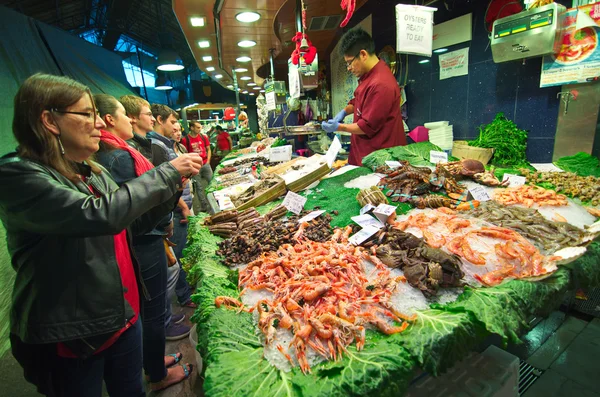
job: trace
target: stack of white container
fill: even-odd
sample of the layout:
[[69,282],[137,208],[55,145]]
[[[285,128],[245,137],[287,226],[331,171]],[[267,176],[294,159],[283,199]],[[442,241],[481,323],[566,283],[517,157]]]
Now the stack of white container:
[[453,145],[453,126],[449,125],[449,121],[439,121],[435,122],[424,123],[424,126],[429,129],[428,136],[429,134],[429,141],[439,147],[443,150],[451,150]]

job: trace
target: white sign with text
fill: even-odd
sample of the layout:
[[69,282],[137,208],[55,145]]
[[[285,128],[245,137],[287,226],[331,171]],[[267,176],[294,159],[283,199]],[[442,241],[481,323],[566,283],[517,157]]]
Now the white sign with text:
[[299,219],[298,222],[299,223],[308,222],[316,218],[325,212],[325,210],[320,210],[316,211],[313,211],[305,216]]
[[286,146],[274,147],[270,147],[269,158],[269,162],[283,162],[291,160],[292,152],[292,145],[284,145]]
[[368,239],[375,234],[380,230],[378,227],[372,226],[368,226],[359,231],[349,238],[349,242],[354,245],[359,245]]
[[402,4],[397,4],[395,8],[396,12],[396,35],[397,39],[396,52],[400,53],[430,56],[432,55],[433,29],[433,13],[438,9],[430,7]]
[[379,220],[368,214],[362,214],[364,215],[355,216],[350,219],[363,228],[370,226],[374,226],[380,228],[384,226]]
[[307,200],[307,198],[295,193],[289,190],[286,195],[282,204],[285,207],[290,211],[297,215],[302,211]]
[[434,163],[435,164],[442,162],[448,162],[448,154],[445,152],[439,151],[435,151],[431,150],[430,153],[430,162]]
[[331,168],[336,159],[339,152],[341,148],[341,143],[339,139],[336,135],[329,148],[325,156],[328,166]]
[[469,189],[469,192],[475,201],[476,200],[483,202],[492,200],[488,192],[484,187],[480,186],[474,186]]
[[505,173],[503,177],[503,182],[507,181],[508,179],[508,187],[515,187],[524,185],[526,183],[526,179],[525,177],[507,173]]

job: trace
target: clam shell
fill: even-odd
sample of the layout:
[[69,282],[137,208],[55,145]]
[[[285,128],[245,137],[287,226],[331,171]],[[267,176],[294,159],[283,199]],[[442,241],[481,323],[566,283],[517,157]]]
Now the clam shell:
[[552,261],[557,265],[564,265],[574,261],[584,255],[587,250],[587,247],[569,247],[556,251],[552,256],[557,256],[563,259]]
[[596,234],[596,235],[600,233],[600,221],[596,221],[596,222],[592,224],[588,227],[586,228],[586,232],[590,233],[591,234]]

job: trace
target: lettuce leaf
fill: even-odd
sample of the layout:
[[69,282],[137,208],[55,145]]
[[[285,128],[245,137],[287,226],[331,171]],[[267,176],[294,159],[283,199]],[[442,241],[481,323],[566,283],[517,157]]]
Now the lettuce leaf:
[[569,282],[568,272],[560,270],[548,279],[537,282],[514,280],[492,288],[476,288],[466,287],[464,293],[460,295],[456,302],[446,305],[444,309],[454,312],[471,312],[477,320],[482,323],[489,332],[500,335],[504,343],[511,342],[520,343],[519,335],[528,328],[531,317],[541,311],[551,310],[563,299],[564,293]]
[[447,312],[436,307],[432,309],[423,311],[417,311],[417,320],[403,333],[393,335],[387,340],[403,345],[423,369],[437,376],[467,355],[472,349],[484,336],[484,329],[481,324],[474,319],[470,313],[460,312]]
[[392,160],[397,161],[404,160],[408,161],[415,166],[433,166],[434,164],[430,162],[430,150],[441,151],[439,147],[427,141],[407,145],[377,150],[364,157],[362,161],[363,166],[368,167],[374,170],[378,167],[384,165],[386,161]]
[[376,331],[368,331],[364,350],[358,352],[354,346],[349,346],[342,360],[325,362],[312,368],[312,374],[307,375],[297,374],[292,378],[292,383],[301,390],[303,396],[318,396],[322,397],[335,396],[362,396],[366,395],[389,396],[396,396],[403,395],[407,388],[412,376],[415,365],[407,351],[398,344],[389,342],[385,336]]

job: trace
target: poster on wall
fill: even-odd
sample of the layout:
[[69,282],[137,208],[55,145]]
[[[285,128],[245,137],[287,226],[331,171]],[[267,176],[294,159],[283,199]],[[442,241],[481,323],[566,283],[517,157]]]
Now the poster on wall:
[[396,51],[399,53],[430,56],[432,55],[433,29],[433,13],[438,9],[430,7],[402,4],[397,4],[395,8],[396,16],[396,34],[397,42]]
[[599,46],[600,26],[600,2],[568,10],[565,17],[565,32],[559,54],[555,55],[544,56],[542,64],[540,87],[546,87],[589,82],[600,80],[600,50]]
[[453,77],[467,75],[468,73],[468,65],[469,47],[467,47],[462,49],[439,55],[440,79],[441,80]]
[[[332,109],[333,115],[343,109],[354,96],[354,92],[358,85],[358,81],[356,77],[350,73],[348,71],[342,55],[339,52],[340,41],[336,46],[331,53],[330,57],[331,73],[331,87]],[[372,19],[369,15],[357,25],[370,34],[372,34]],[[345,119],[344,123],[353,123],[353,115],[348,115]]]

